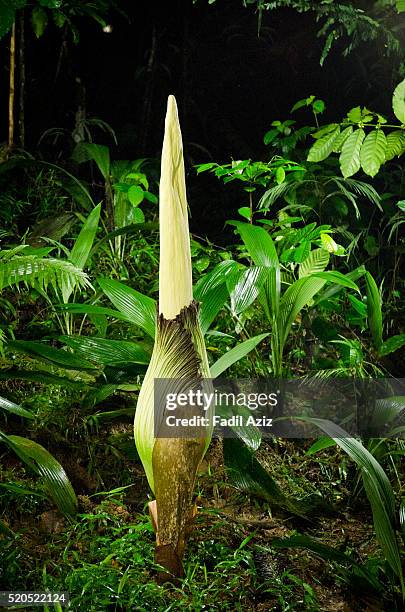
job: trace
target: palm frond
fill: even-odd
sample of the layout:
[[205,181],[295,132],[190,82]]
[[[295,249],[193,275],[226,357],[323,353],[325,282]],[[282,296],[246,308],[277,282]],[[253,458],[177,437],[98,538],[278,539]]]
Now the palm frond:
[[259,202],[258,206],[259,210],[263,209],[268,210],[279,198],[283,196],[292,189],[297,187],[298,180],[292,183],[284,182],[271,188],[265,192]]
[[52,258],[41,258],[31,255],[23,255],[14,257],[5,261],[0,261],[0,291],[6,287],[17,285],[22,282],[28,285],[45,291],[50,284],[55,290],[60,289],[68,284],[75,287],[82,287],[90,286],[88,278],[85,272],[69,262]]
[[349,178],[344,181],[353,191],[367,199],[378,207],[382,212],[381,204],[381,200],[380,196],[376,190],[369,184],[365,182],[350,178]]

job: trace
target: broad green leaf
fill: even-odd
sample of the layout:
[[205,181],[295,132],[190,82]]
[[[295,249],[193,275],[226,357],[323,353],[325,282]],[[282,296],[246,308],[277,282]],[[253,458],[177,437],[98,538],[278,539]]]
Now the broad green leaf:
[[228,259],[221,262],[211,271],[200,278],[194,288],[193,293],[196,300],[203,301],[204,296],[212,290],[224,283],[238,270],[239,266],[237,262]]
[[368,271],[365,274],[367,297],[367,305],[368,321],[372,337],[377,351],[379,351],[382,345],[382,306],[381,295],[373,277]]
[[248,252],[256,266],[269,268],[269,277],[266,283],[266,296],[273,313],[278,313],[280,294],[280,265],[276,249],[273,241],[270,235],[263,228],[249,224],[240,222],[232,222],[237,228],[248,251]]
[[307,158],[307,162],[319,162],[324,160],[332,153],[335,142],[340,133],[340,127],[336,127],[332,132],[321,138],[316,141],[312,146],[309,151]]
[[255,265],[272,268],[278,266],[278,258],[274,243],[268,232],[261,227],[246,223],[236,221],[232,223],[237,229]]
[[399,83],[395,90],[393,94],[393,98],[392,103],[394,113],[397,118],[401,123],[401,124],[405,124],[405,79],[400,83]]
[[209,162],[211,163],[200,164],[196,166],[195,166],[197,170],[197,174],[199,174],[202,172],[213,169],[213,168],[218,166],[218,164],[213,162]]
[[343,130],[339,135],[334,142],[332,151],[336,153],[340,153],[344,144],[349,136],[352,134],[353,130],[353,126],[349,126]]
[[79,268],[84,269],[86,265],[97,231],[101,209],[101,204],[98,204],[91,212],[88,216],[76,239],[75,243],[71,251],[69,259],[72,264]]
[[238,209],[238,213],[243,217],[249,221],[250,221],[250,214],[251,212],[249,207],[242,207]]
[[334,254],[338,251],[339,247],[337,244],[330,235],[325,233],[321,233],[320,236],[322,243],[323,249],[327,251],[329,253],[334,253]]
[[98,280],[100,287],[118,310],[128,319],[134,324],[140,327],[150,336],[154,338],[155,334],[156,316],[156,302],[151,298],[142,294],[135,290],[115,280],[103,278]]
[[229,292],[225,283],[224,283],[205,293],[200,306],[199,316],[202,333],[205,334],[221,309],[227,301],[229,297]]
[[327,266],[329,262],[329,252],[323,248],[319,248],[312,251],[306,259],[300,264],[299,269],[299,278],[304,278],[302,277],[308,276],[315,272],[322,272]]
[[253,266],[240,272],[239,279],[234,288],[230,293],[231,307],[232,314],[239,314],[248,308],[255,300],[258,296],[265,282],[269,278],[268,269],[257,266]]
[[392,159],[397,156],[398,157],[404,152],[405,148],[405,134],[403,130],[395,130],[386,135],[386,160],[388,161]]
[[361,148],[360,154],[361,166],[365,173],[372,177],[374,177],[378,172],[381,165],[386,161],[386,150],[387,146],[386,137],[384,133],[381,129],[377,129],[370,132],[365,138]]
[[46,12],[42,7],[37,6],[32,10],[31,17],[31,21],[33,28],[35,34],[37,38],[40,38],[43,34],[48,23],[48,17]]
[[35,417],[33,413],[12,402],[6,398],[0,397],[0,408],[8,412],[16,415],[22,417],[30,419],[34,419]]
[[314,113],[318,114],[322,114],[324,112],[325,108],[325,103],[323,100],[317,99],[312,104],[313,109]]
[[347,275],[345,275],[338,271],[334,270],[329,270],[329,271],[313,273],[313,277],[324,279],[329,282],[337,284],[354,290],[358,292],[360,291],[356,283]]
[[73,349],[77,353],[81,355],[87,360],[92,361],[100,365],[108,365],[112,366],[124,363],[133,363],[148,364],[150,360],[151,354],[142,345],[132,342],[121,340],[113,340],[101,338],[80,336],[61,336],[60,340]]
[[219,377],[226,369],[243,358],[251,351],[263,340],[271,334],[265,333],[248,339],[231,349],[216,361],[210,368],[212,377],[215,378]]
[[354,123],[356,123],[360,122],[362,118],[362,113],[361,108],[362,107],[358,106],[353,108],[349,111],[347,115],[348,119]]
[[132,185],[129,189],[127,193],[128,198],[129,200],[133,206],[137,206],[143,201],[144,197],[144,191],[140,186],[136,185]]
[[299,109],[307,106],[314,100],[314,96],[311,96],[312,99],[311,102],[309,102],[307,101],[311,98],[305,98],[300,100],[295,103],[290,112],[292,113]]
[[14,435],[10,435],[0,432],[0,440],[4,443],[19,456],[21,460],[29,466],[32,470],[43,478],[48,492],[51,497],[61,512],[67,515],[74,515],[77,511],[77,500],[74,491],[65,471],[58,461],[43,447],[39,444],[26,438]]
[[0,483],[0,487],[17,495],[21,495],[23,496],[27,495],[31,495],[39,497],[46,500],[47,495],[42,491],[30,489],[26,487],[21,486],[14,483]]
[[110,157],[109,148],[104,145],[99,145],[94,143],[80,142],[75,148],[72,155],[72,158],[79,163],[85,162],[91,160],[95,162],[104,179],[108,179],[111,171],[110,164]]
[[321,128],[312,133],[312,137],[315,139],[319,139],[327,135],[336,130],[337,127],[339,127],[339,124],[333,123],[321,127]]
[[356,173],[360,168],[360,152],[365,136],[365,131],[361,128],[353,132],[346,140],[343,145],[341,154],[339,159],[342,173],[346,179]]
[[392,569],[400,580],[403,596],[405,593],[402,569],[401,556],[398,545],[395,528],[396,520],[392,516],[384,496],[384,491],[381,490],[380,484],[374,473],[369,471],[366,467],[361,470],[365,490],[372,509],[373,518],[373,522],[377,540],[381,547],[385,557]]
[[311,455],[315,454],[324,449],[329,448],[336,445],[336,441],[328,436],[322,436],[322,437],[315,441],[308,450],[307,450],[305,454],[307,455]]
[[366,304],[353,296],[349,294],[348,293],[347,297],[355,310],[363,319],[367,316],[367,308]]
[[143,212],[139,207],[133,209],[133,213],[132,215],[134,223],[139,224],[143,224],[145,221],[145,216]]
[[383,356],[387,355],[397,350],[405,345],[405,334],[398,334],[400,335],[395,335],[391,337],[381,344],[379,352],[380,355]]
[[82,358],[76,356],[62,349],[57,349],[44,343],[36,341],[31,341],[17,340],[8,342],[7,348],[18,352],[22,352],[42,361],[68,369],[78,370],[87,369],[94,369],[94,365]]
[[398,13],[405,12],[405,0],[396,0],[396,6]]
[[281,166],[277,168],[275,175],[276,183],[279,184],[283,183],[285,180],[286,174],[284,168]]
[[284,263],[287,262],[301,263],[309,256],[311,248],[311,244],[310,240],[304,240],[297,247],[288,249],[282,252],[280,257],[280,261]]
[[280,301],[280,306],[278,322],[278,332],[280,337],[281,345],[284,344],[290,331],[292,325],[300,311],[312,300],[314,296],[325,285],[326,280],[312,276],[298,279],[287,289]]
[[225,260],[221,262],[210,272],[201,277],[194,288],[193,293],[195,299],[200,302],[200,322],[203,333],[207,331],[220,310],[224,305],[228,298],[229,294],[237,280],[239,264],[232,260]]
[[59,307],[62,311],[69,312],[73,314],[85,314],[91,317],[92,315],[100,317],[106,317],[106,316],[120,320],[131,322],[133,321],[125,315],[120,311],[107,308],[100,306],[88,304],[72,303],[67,304],[59,305]]
[[[315,305],[319,304],[323,301],[333,297],[341,291],[342,291],[342,286],[337,284],[332,284],[334,285],[329,286],[325,289],[318,295],[314,301]],[[364,266],[360,266],[351,272],[348,273],[344,276],[352,281],[356,281],[364,275],[366,271]]]

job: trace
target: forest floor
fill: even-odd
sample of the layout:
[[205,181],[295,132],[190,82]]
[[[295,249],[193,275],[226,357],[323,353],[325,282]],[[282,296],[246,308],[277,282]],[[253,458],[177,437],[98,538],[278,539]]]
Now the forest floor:
[[[156,570],[153,560],[154,535],[146,509],[150,494],[143,470],[133,446],[132,426],[129,421],[87,430],[86,437],[52,436],[48,430],[34,432],[32,437],[49,449],[65,468],[79,498],[78,522],[69,522],[42,496],[17,496],[8,491],[1,493],[2,519],[15,534],[13,538],[0,534],[0,589],[68,591],[72,600],[71,609],[86,612],[108,610],[160,611],[182,609],[197,610],[261,611],[273,610],[372,611],[393,609],[383,595],[370,592],[357,568],[365,564],[377,567],[380,561],[368,505],[364,497],[351,498],[346,487],[354,475],[337,449],[332,448],[310,457],[304,453],[309,443],[290,441],[264,441],[257,454],[259,460],[287,494],[299,497],[321,492],[334,509],[329,515],[300,519],[278,509],[267,501],[237,490],[231,485],[223,465],[222,442],[215,439],[202,464],[197,483],[197,517],[185,558],[186,577],[179,586],[158,586],[155,580]],[[281,548],[273,546],[276,540],[302,533],[351,556],[355,564],[346,568],[303,548]],[[3,482],[13,482],[41,492],[39,483],[28,475],[17,457],[6,452],[0,457]]]

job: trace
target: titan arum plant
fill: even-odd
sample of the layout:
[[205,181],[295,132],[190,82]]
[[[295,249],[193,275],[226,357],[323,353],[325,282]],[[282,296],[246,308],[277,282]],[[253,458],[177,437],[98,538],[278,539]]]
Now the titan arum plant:
[[134,424],[135,443],[155,499],[149,506],[156,533],[155,561],[166,569],[161,578],[172,576],[179,577],[183,574],[182,562],[187,534],[193,517],[192,497],[197,469],[209,444],[211,434],[210,430],[203,430],[199,438],[164,438],[155,436],[155,409],[163,417],[164,407],[154,407],[154,379],[172,379],[178,391],[180,386],[189,387],[190,380],[199,381],[211,376],[198,314],[198,304],[193,300],[190,244],[182,140],[175,97],[169,96],[168,100],[161,165],[160,196],[160,252],[159,297],[155,342],[151,360],[139,394]]

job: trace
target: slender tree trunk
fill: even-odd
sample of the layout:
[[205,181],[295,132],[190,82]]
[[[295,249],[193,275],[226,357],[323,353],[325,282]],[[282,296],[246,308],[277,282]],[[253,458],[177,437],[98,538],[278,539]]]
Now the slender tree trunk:
[[19,117],[18,121],[19,125],[19,144],[22,149],[25,145],[25,19],[24,10],[21,10],[19,22]]
[[158,39],[156,25],[153,24],[151,40],[151,46],[147,65],[145,82],[146,82],[144,97],[144,102],[142,112],[142,120],[141,124],[142,128],[140,140],[140,145],[141,151],[145,151],[147,147],[148,134],[150,125],[152,105],[152,101],[154,85],[155,67]]
[[15,130],[14,117],[14,109],[15,87],[15,43],[16,33],[15,22],[12,27],[10,42],[10,54],[9,77],[9,121],[8,140],[8,144],[9,148],[12,148],[14,144],[14,134]]

